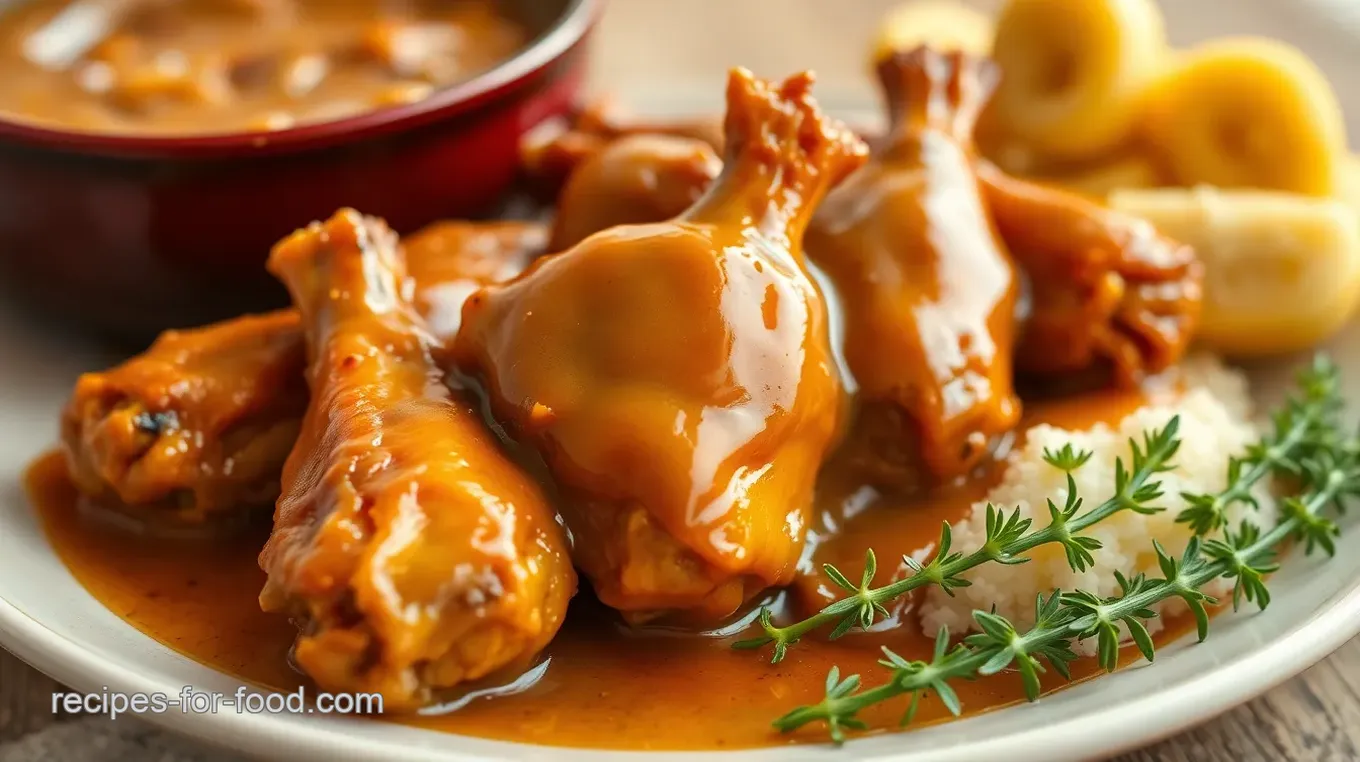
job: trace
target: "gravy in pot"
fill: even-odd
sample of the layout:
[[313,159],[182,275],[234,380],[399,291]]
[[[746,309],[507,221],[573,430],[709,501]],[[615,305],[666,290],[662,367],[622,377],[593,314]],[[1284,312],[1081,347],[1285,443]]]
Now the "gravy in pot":
[[500,12],[493,0],[27,0],[0,14],[0,118],[88,132],[189,135],[285,129],[300,124],[344,118],[375,109],[418,101],[508,58],[528,41],[528,31]]

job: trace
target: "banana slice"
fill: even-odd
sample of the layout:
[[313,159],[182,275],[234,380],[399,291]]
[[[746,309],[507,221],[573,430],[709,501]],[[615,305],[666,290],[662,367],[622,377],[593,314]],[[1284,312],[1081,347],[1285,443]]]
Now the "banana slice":
[[1165,184],[1160,171],[1144,152],[1125,154],[1110,161],[1039,178],[1043,182],[1055,185],[1102,200],[1117,190],[1155,188]]
[[1354,313],[1360,293],[1360,217],[1341,201],[1274,192],[1220,190],[1201,186],[1194,189],[1129,190],[1116,192],[1109,197],[1110,207],[1148,220],[1164,233],[1194,246],[1206,266],[1205,295],[1199,339],[1216,350],[1235,356],[1258,356],[1311,348],[1343,326]]
[[956,0],[918,0],[900,5],[888,13],[880,23],[873,50],[871,65],[875,65],[882,57],[896,50],[910,50],[925,44],[938,49],[957,50],[984,57],[990,53],[994,31],[993,23],[987,15]]
[[1119,148],[1133,133],[1144,90],[1164,70],[1169,59],[1164,20],[1155,0],[1011,0],[1001,11],[992,53],[1004,74],[989,115],[1004,130],[1059,160],[1089,158]]
[[1163,78],[1149,91],[1146,126],[1149,143],[1161,153],[1180,184],[1286,191],[1317,196],[1331,195],[1336,192],[1338,169],[1345,152],[1345,131],[1341,109],[1334,91],[1322,73],[1302,52],[1284,43],[1262,38],[1243,38],[1214,41],[1190,53],[1175,72]]

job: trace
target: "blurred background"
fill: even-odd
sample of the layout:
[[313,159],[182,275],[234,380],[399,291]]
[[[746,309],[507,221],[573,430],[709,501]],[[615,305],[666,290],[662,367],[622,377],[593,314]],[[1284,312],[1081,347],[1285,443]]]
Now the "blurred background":
[[[591,73],[594,89],[615,92],[636,105],[664,111],[720,107],[724,72],[737,63],[768,77],[783,76],[797,69],[813,68],[819,76],[818,99],[834,108],[855,109],[876,103],[877,94],[868,73],[868,56],[877,25],[887,11],[903,4],[903,0],[688,0],[681,5],[672,0],[613,0],[595,37]],[[1360,0],[1161,0],[1171,42],[1177,47],[1224,35],[1267,34],[1303,48],[1331,78],[1349,115],[1352,145],[1359,143],[1360,88],[1355,87],[1360,64]],[[969,0],[968,5],[992,12],[1002,4],[999,0]]]

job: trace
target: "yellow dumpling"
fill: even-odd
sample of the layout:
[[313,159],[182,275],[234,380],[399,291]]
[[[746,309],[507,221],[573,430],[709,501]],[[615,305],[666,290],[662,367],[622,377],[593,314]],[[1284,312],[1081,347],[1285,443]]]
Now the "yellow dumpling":
[[1360,293],[1360,216],[1343,201],[1276,192],[1214,189],[1208,186],[1191,189],[1125,190],[1110,195],[1111,208],[1146,219],[1164,233],[1193,246],[1205,264],[1205,290],[1199,339],[1211,348],[1232,356],[1256,356],[1309,349],[1339,330],[1354,313]]
[[1283,42],[1261,38],[1215,40],[1191,52],[1173,73],[1160,80],[1148,95],[1146,125],[1148,142],[1161,156],[1179,184],[1286,191],[1315,196],[1329,196],[1337,192],[1339,168],[1345,154],[1345,132],[1341,109],[1330,83],[1306,55]]
[[992,56],[1002,68],[1002,80],[988,116],[997,131],[1030,145],[1046,156],[1059,160],[1086,159],[1109,153],[1128,142],[1141,111],[1141,99],[1148,85],[1164,71],[1168,57],[1164,20],[1155,0],[1012,0],[1004,6],[998,21]]

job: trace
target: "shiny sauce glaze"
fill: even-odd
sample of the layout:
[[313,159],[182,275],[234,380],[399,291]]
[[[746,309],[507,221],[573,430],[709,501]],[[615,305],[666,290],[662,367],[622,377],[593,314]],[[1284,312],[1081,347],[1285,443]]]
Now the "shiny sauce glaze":
[[[910,615],[914,602],[908,598],[893,612],[900,625],[830,643],[810,637],[791,649],[784,663],[769,665],[768,654],[730,650],[733,635],[707,637],[655,629],[627,630],[586,591],[574,600],[564,628],[545,651],[542,661],[510,689],[457,697],[413,715],[386,719],[432,730],[547,745],[629,749],[723,749],[825,741],[824,730],[815,726],[785,737],[772,730],[769,721],[794,707],[820,700],[827,670],[837,664],[844,674],[860,673],[871,686],[886,678],[878,648],[886,644],[908,659],[929,658],[931,643]],[[164,539],[111,524],[107,514],[82,502],[68,480],[62,456],[54,453],[35,463],[29,474],[29,491],[53,547],[80,583],[106,607],[155,640],[207,666],[269,689],[292,690],[307,680],[288,666],[296,629],[285,617],[261,612],[257,597],[266,579],[256,560],[268,533],[266,516],[258,527],[228,539]],[[777,602],[788,615],[804,615],[827,601],[829,586],[816,570],[828,561],[850,571],[861,568],[865,547],[873,547],[881,560],[932,549],[942,521],[959,521],[1001,470],[993,463],[965,483],[911,499],[886,496],[865,485],[834,457],[819,477],[812,543],[797,581]],[[1118,420],[1147,400],[1142,393],[1099,393],[1029,406],[1023,426],[1044,422],[1072,429]],[[968,714],[1021,702],[1020,677],[1009,672],[955,686]],[[905,700],[873,707],[863,717],[874,728],[896,728]],[[924,699],[916,725],[948,719],[947,710],[933,697]],[[1099,673],[1092,659],[1073,664],[1073,679],[1087,679]],[[904,572],[900,567],[880,561],[879,584]],[[1170,640],[1185,632],[1185,622],[1175,622],[1158,637]],[[1046,691],[1064,684],[1051,673],[1043,678]],[[1125,662],[1134,661],[1137,653],[1126,648]]]
[[1011,383],[1021,278],[980,194],[972,136],[974,122],[996,77],[990,62],[918,51],[881,60],[878,71],[888,107],[890,128],[868,164],[829,194],[808,229],[808,250],[813,261],[825,271],[845,305],[845,361],[864,409],[858,429],[886,475],[895,469],[906,473],[893,482],[907,482],[923,466],[933,477],[948,480],[970,472],[989,452],[989,443],[1014,428],[1021,411]]
[[493,0],[28,0],[0,11],[0,117],[83,131],[122,133],[195,134],[286,129],[301,123],[338,119],[378,108],[415,102],[508,58],[528,41],[528,30],[501,13]]
[[666,619],[707,624],[730,617],[761,591],[789,583],[800,555],[817,471],[834,439],[842,390],[829,351],[828,312],[805,265],[800,241],[808,219],[830,186],[862,164],[866,150],[859,138],[821,113],[809,94],[813,78],[805,72],[775,84],[738,68],[729,75],[726,165],[709,190],[681,216],[655,224],[611,226],[570,249],[539,260],[511,283],[488,287],[469,298],[451,355],[454,365],[483,384],[491,413],[511,436],[541,456],[559,493],[558,511],[575,539],[573,560],[602,601],[637,623]]

